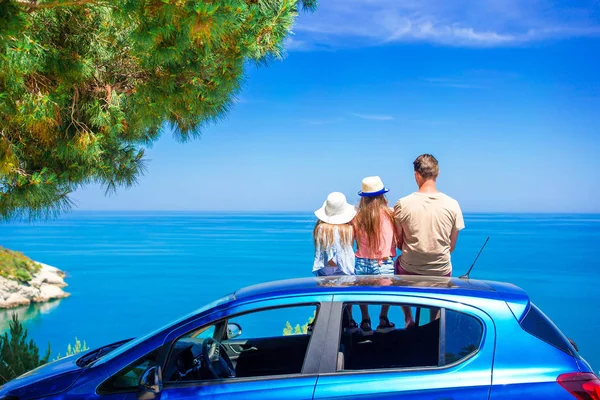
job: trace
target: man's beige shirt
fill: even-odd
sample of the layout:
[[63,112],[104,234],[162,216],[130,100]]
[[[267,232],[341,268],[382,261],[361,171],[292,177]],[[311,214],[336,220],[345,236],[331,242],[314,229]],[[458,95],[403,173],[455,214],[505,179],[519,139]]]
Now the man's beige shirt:
[[465,228],[462,212],[457,201],[443,193],[424,193],[416,192],[398,200],[394,208],[394,214],[397,226],[402,232],[403,242],[400,263],[401,267],[408,272],[424,275],[434,275],[438,276],[447,274],[452,272],[450,249],[451,242],[450,237],[453,232]]

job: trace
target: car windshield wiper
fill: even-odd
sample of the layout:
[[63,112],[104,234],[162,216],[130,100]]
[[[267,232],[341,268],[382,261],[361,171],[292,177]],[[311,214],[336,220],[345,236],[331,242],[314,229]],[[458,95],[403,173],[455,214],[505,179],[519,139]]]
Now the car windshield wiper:
[[82,367],[86,367],[90,365],[97,360],[101,358],[107,354],[131,340],[130,338],[126,340],[122,341],[105,346],[91,352],[83,356],[76,361],[77,366]]

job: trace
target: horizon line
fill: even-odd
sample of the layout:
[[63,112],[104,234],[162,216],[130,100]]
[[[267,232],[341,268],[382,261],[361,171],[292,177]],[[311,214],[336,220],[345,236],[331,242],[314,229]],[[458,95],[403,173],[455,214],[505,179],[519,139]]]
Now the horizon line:
[[[116,209],[77,209],[60,214],[62,215],[66,215],[70,213],[85,212],[104,212],[125,213],[129,212],[133,213],[152,212],[185,213],[271,213],[308,213],[312,214],[315,210],[224,210],[194,209],[185,210],[177,209],[156,209],[138,210]],[[600,211],[463,211],[463,214],[535,214],[533,215],[566,214],[593,215],[600,215]]]

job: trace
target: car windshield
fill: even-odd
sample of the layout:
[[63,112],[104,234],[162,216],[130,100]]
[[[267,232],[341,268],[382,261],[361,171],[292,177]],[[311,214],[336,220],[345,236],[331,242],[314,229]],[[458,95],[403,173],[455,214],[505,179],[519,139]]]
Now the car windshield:
[[233,300],[234,299],[233,294],[230,294],[214,301],[181,318],[157,329],[143,336],[132,340],[108,353],[103,355],[102,357],[96,360],[95,365],[101,365],[111,360],[148,339],[166,329],[193,316],[198,315],[218,306]]

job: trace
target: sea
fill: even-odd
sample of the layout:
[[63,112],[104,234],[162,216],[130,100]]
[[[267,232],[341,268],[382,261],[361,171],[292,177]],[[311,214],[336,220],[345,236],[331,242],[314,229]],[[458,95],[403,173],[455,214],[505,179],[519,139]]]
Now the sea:
[[[237,289],[266,281],[311,276],[313,256],[312,231],[315,221],[313,213],[117,212],[90,212],[78,211],[47,222],[13,222],[0,224],[0,246],[20,251],[35,260],[66,270],[69,296],[62,300],[0,312],[0,332],[6,331],[11,314],[16,312],[24,323],[29,335],[43,351],[50,345],[54,356],[65,351],[77,338],[91,348],[146,333]],[[600,215],[578,214],[465,214],[466,229],[462,231],[453,257],[454,275],[460,275],[469,268],[487,237],[491,238],[471,273],[472,278],[510,282],[526,290],[532,299],[579,347],[581,353],[596,369],[600,367],[600,315],[598,308],[600,301],[600,263],[597,251],[600,240]],[[291,321],[293,325],[305,322],[305,318]]]

